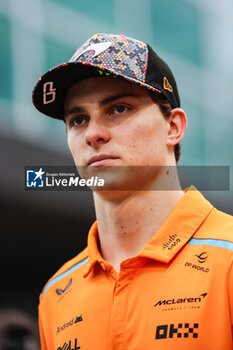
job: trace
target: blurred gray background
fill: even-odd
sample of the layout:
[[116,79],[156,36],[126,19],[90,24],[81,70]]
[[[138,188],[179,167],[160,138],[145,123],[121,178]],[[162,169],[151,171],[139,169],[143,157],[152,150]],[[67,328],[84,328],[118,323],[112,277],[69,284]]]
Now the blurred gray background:
[[[91,192],[28,192],[24,190],[25,182],[24,166],[74,165],[66,143],[64,123],[43,116],[32,107],[31,96],[33,87],[38,78],[50,68],[68,60],[80,44],[93,34],[100,32],[123,34],[148,42],[170,66],[174,73],[179,89],[182,105],[188,116],[188,129],[182,144],[181,165],[230,165],[232,183],[233,155],[233,43],[232,39],[233,27],[233,0],[103,0],[98,1],[60,0],[0,0],[0,39],[1,43],[0,70],[0,143],[1,165],[0,169],[1,237],[1,290],[0,306],[17,307],[36,315],[39,294],[47,279],[68,259],[73,257],[85,246],[88,228],[95,218]],[[220,209],[233,214],[233,194],[231,185],[231,191],[221,192],[208,192],[204,194]]]

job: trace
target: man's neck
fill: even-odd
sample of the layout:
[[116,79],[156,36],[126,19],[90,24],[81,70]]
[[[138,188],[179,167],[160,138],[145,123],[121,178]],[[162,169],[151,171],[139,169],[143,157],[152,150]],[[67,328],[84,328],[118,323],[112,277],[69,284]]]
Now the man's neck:
[[138,191],[132,192],[123,197],[113,200],[106,199],[102,196],[97,194],[94,195],[96,214],[98,225],[100,246],[101,254],[105,260],[112,264],[116,271],[119,272],[120,264],[122,261],[139,253],[156,232],[171,213],[184,194],[180,187],[177,178],[177,191]]

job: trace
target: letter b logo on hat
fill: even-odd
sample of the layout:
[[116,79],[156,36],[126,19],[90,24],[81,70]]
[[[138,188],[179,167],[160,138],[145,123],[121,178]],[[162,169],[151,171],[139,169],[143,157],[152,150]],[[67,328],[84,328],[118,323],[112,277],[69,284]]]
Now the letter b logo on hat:
[[52,81],[50,82],[46,82],[43,86],[43,103],[46,104],[52,103],[55,99],[56,95],[56,88],[53,88],[53,83]]

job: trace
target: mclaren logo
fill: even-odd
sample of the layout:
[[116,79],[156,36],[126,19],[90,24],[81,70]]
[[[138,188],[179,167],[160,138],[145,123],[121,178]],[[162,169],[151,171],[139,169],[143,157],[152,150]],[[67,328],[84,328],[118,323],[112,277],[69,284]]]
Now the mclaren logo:
[[199,303],[206,297],[207,293],[203,293],[198,297],[184,298],[170,299],[160,300],[154,305],[155,307],[165,305],[183,304],[186,303]]
[[101,43],[93,44],[89,46],[80,53],[75,57],[71,59],[77,61],[80,57],[81,56],[85,53],[90,51],[94,51],[94,55],[93,53],[92,58],[96,57],[97,56],[101,53],[109,48],[112,44],[112,42],[103,42]]

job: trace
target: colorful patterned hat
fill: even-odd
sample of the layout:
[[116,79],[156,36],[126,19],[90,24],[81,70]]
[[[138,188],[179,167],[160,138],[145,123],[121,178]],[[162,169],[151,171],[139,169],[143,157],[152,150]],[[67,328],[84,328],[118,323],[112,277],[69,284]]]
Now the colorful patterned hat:
[[34,105],[39,111],[48,116],[59,119],[64,119],[64,100],[69,88],[75,83],[90,77],[99,76],[108,74],[121,77],[129,81],[140,85],[158,93],[162,93],[169,101],[173,108],[180,107],[180,101],[175,79],[169,67],[152,49],[149,45],[140,41],[120,35],[104,34],[96,34],[89,39],[77,50],[68,63],[61,64],[55,67],[50,70],[40,78],[34,88],[32,97]]

